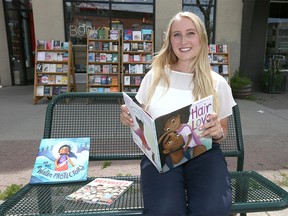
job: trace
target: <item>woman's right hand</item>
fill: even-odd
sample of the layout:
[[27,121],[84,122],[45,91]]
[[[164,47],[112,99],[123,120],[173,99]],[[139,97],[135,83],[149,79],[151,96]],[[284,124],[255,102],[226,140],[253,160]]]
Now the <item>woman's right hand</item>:
[[125,105],[124,103],[123,105],[121,105],[120,121],[121,121],[123,125],[124,123],[124,125],[132,127],[134,125],[133,123],[133,119],[131,117],[128,109]]

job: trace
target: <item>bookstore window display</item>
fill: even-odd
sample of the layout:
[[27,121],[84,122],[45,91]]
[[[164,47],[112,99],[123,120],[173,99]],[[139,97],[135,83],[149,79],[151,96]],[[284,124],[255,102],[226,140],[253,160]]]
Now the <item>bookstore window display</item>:
[[105,92],[120,92],[120,47],[120,30],[110,30],[106,28],[101,29],[88,31],[87,44],[87,92],[96,92],[100,93]]
[[153,31],[150,29],[143,29],[138,31],[129,29],[123,31],[122,57],[122,91],[129,92],[137,92],[141,82],[143,78],[148,71],[153,57],[153,51],[154,47],[153,42]]
[[37,104],[38,100],[45,98],[51,99],[52,96],[58,95],[65,92],[76,91],[75,77],[75,73],[73,65],[73,57],[72,46],[71,42],[67,42],[58,40],[37,40],[37,47],[35,57],[34,87],[34,104]]
[[[66,38],[70,38],[73,44],[86,44],[86,34],[88,34],[88,29],[97,29],[106,26],[112,29],[116,29],[121,30],[130,28],[135,30],[140,29],[154,28],[155,18],[155,0],[120,1],[119,0],[115,1],[91,0],[87,1],[73,0],[65,0],[64,8],[65,26],[65,32]],[[93,13],[90,11],[93,10]]]

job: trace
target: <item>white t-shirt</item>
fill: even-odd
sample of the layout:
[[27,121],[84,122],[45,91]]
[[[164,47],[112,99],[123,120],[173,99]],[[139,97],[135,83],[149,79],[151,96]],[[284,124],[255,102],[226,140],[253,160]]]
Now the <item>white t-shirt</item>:
[[[170,84],[169,89],[165,92],[166,88],[162,82],[158,84],[147,111],[154,119],[158,117],[176,110],[193,103],[194,99],[192,94],[192,90],[194,87],[192,80],[193,74],[185,73],[171,70],[173,71],[168,72],[170,79]],[[218,91],[219,109],[218,118],[222,119],[232,114],[232,107],[236,105],[236,103],[233,98],[231,89],[225,78],[215,72],[211,71],[214,84],[217,93]],[[143,104],[147,95],[147,90],[151,87],[152,83],[152,71],[149,71],[142,80],[141,85],[137,94],[136,98],[140,104]]]

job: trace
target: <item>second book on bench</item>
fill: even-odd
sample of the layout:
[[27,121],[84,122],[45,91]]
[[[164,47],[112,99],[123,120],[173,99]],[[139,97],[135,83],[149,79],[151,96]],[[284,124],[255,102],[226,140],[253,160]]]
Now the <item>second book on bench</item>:
[[213,111],[213,96],[211,95],[182,108],[154,119],[124,92],[123,93],[125,104],[133,120],[134,125],[131,129],[132,136],[134,141],[155,166],[160,173],[164,173],[197,156],[212,148],[212,139],[210,138],[199,137],[200,132],[199,127],[207,122],[207,118]]

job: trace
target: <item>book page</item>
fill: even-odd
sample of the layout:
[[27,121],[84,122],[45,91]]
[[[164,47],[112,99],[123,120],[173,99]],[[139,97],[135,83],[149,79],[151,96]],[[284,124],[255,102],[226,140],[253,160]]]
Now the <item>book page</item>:
[[135,125],[131,129],[134,142],[138,145],[160,172],[166,172],[180,165],[212,148],[212,138],[199,138],[200,133],[199,128],[202,125],[207,122],[207,118],[213,111],[213,96],[209,96],[200,100],[194,102],[194,103],[157,118],[155,120],[129,97],[124,91],[123,93],[125,104],[129,111]]
[[160,165],[160,160],[157,140],[155,128],[154,121],[149,115],[147,112],[146,112],[137,104],[124,92],[123,91],[123,95],[125,103],[130,113],[132,120],[133,118],[134,125],[131,129],[133,140],[156,167],[159,171],[160,172],[162,171]]
[[213,98],[214,97],[210,96],[195,102],[191,105],[189,105],[170,113],[163,116],[158,117],[155,121],[156,128],[157,134],[157,138],[159,146],[159,150],[161,161],[161,166],[164,172],[165,172],[184,163],[189,160],[198,156],[206,151],[212,147],[212,138],[199,138],[200,133],[199,128],[202,125],[207,122],[207,116],[213,112]]

